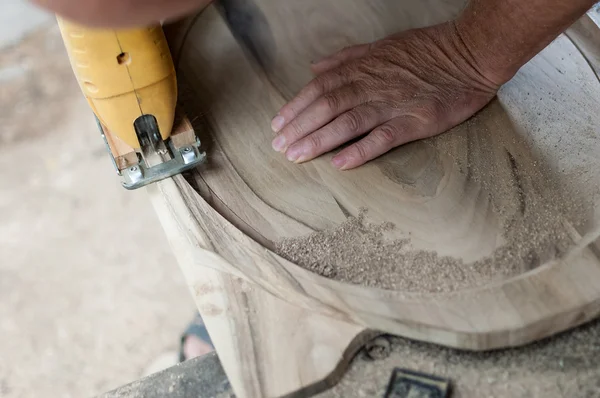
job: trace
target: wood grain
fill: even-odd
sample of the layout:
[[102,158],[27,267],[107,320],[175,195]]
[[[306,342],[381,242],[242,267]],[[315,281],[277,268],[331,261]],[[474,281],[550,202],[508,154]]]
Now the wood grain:
[[188,115],[197,122],[210,162],[185,179],[180,176],[149,188],[151,198],[238,396],[281,396],[301,391],[303,387],[322,388],[334,382],[368,330],[376,330],[465,349],[482,350],[525,344],[585,322],[600,313],[600,262],[593,246],[586,244],[562,259],[515,265],[514,271],[485,286],[441,294],[391,291],[345,284],[315,275],[276,255],[272,250],[274,241],[336,226],[366,206],[370,222],[391,221],[399,227],[398,236],[410,235],[413,246],[470,261],[484,258],[504,244],[502,222],[492,206],[490,196],[504,204],[506,214],[518,214],[523,185],[535,199],[569,197],[579,204],[584,223],[575,225],[567,216],[561,222],[575,243],[595,230],[599,217],[600,145],[600,93],[596,73],[598,48],[589,40],[599,37],[590,26],[558,39],[518,73],[482,113],[441,137],[404,146],[357,170],[341,173],[329,166],[330,153],[300,167],[289,163],[270,149],[270,117],[309,79],[308,62],[350,44],[371,41],[392,32],[447,20],[460,11],[463,1],[434,1],[412,2],[352,0],[248,1],[224,1],[169,32],[172,48],[180,49],[178,76],[188,88],[184,102]]
[[[188,195],[196,195],[181,176],[163,181],[148,188],[156,210],[194,298],[237,396],[242,397],[268,397],[291,396],[298,393],[311,394],[322,391],[335,384],[342,376],[351,359],[367,340],[378,333],[367,331],[364,327],[341,320],[341,313],[331,317],[332,311],[320,313],[312,311],[308,305],[304,308],[290,303],[236,276],[236,271],[217,255],[201,248],[212,245],[195,221],[201,209],[189,207],[190,199]],[[189,244],[195,245],[200,244],[199,251],[190,250]],[[184,234],[191,240],[181,239]],[[222,272],[228,268],[232,272]],[[188,215],[182,209],[188,209]]]

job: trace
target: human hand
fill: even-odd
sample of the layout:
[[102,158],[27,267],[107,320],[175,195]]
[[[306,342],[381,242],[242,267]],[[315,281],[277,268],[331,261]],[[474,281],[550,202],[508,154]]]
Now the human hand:
[[34,3],[73,21],[92,26],[115,27],[125,27],[138,26],[173,18],[180,17],[190,12],[207,6],[213,0],[155,0],[151,1],[145,0],[30,0]]
[[477,63],[460,38],[452,22],[428,28],[413,30],[392,36],[369,45],[361,45],[347,48],[313,65],[312,70],[317,76],[291,101],[284,106],[272,122],[272,129],[278,133],[272,144],[274,149],[285,154],[288,160],[299,163],[313,159],[367,133],[366,137],[342,150],[332,160],[334,167],[344,170],[355,168],[405,143],[439,134],[466,120],[492,99],[503,82],[495,82],[477,67]]

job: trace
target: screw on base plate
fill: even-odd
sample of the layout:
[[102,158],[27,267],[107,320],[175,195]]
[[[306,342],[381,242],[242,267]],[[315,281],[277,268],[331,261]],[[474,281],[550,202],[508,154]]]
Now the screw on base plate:
[[144,175],[142,171],[138,165],[129,167],[128,172],[127,170],[126,176],[132,184],[133,183],[138,183],[138,182],[143,180],[144,176]]

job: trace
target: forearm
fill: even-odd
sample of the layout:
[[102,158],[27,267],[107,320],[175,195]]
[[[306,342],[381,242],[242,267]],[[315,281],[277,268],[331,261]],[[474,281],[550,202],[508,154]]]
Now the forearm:
[[505,83],[527,62],[594,5],[595,0],[472,0],[456,22],[457,33],[469,53],[464,55],[469,58],[482,74],[498,85]]
[[154,22],[179,17],[208,5],[213,0],[29,0],[34,3],[66,18],[86,25],[112,27],[125,27],[145,25]]

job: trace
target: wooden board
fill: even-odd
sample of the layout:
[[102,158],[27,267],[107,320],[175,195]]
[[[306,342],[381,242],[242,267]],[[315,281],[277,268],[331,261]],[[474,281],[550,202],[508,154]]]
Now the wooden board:
[[196,217],[204,218],[203,209],[188,205],[193,201],[188,195],[197,196],[182,177],[178,176],[172,180],[166,180],[148,187],[153,203],[186,279],[225,370],[237,397],[274,397],[287,396],[300,391],[304,394],[320,392],[335,384],[343,375],[352,358],[368,339],[378,333],[367,331],[365,327],[349,322],[346,317],[336,311],[313,311],[310,306],[297,306],[266,291],[244,280],[226,261],[211,250],[212,243],[196,222]]
[[462,1],[426,1],[422,2],[305,0],[296,2],[258,1],[221,1],[228,19],[238,22],[233,34],[213,7],[170,32],[172,48],[181,50],[178,73],[189,89],[184,101],[188,115],[199,124],[210,162],[186,180],[180,176],[149,188],[155,207],[188,281],[227,372],[239,396],[285,396],[307,387],[318,389],[335,382],[351,354],[359,347],[367,330],[377,330],[460,348],[480,350],[525,344],[585,322],[600,313],[600,262],[593,246],[583,245],[562,260],[554,260],[487,286],[444,294],[397,292],[349,285],[314,275],[271,252],[274,241],[336,226],[366,206],[373,222],[391,221],[409,231],[416,246],[469,260],[490,254],[501,242],[502,232],[484,192],[495,188],[468,177],[471,165],[484,164],[500,169],[515,168],[526,175],[538,165],[549,170],[552,181],[534,181],[537,195],[549,194],[549,187],[558,185],[591,201],[587,216],[590,222],[576,229],[565,219],[565,227],[576,242],[583,236],[593,243],[598,216],[600,96],[598,78],[594,72],[593,46],[580,29],[571,40],[564,35],[524,68],[476,118],[435,141],[445,148],[422,142],[405,146],[358,170],[340,173],[329,166],[330,154],[305,165],[292,165],[270,149],[269,121],[280,106],[310,78],[307,62],[347,45],[374,40],[394,31],[441,22],[460,12]]

